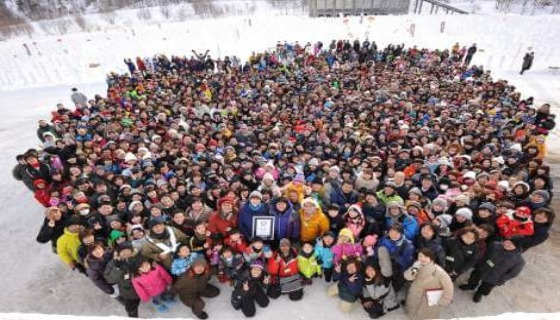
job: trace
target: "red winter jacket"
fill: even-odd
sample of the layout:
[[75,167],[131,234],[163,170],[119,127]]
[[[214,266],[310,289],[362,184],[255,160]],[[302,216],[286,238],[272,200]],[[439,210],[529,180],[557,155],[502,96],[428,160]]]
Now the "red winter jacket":
[[39,189],[35,191],[34,196],[37,201],[43,205],[43,206],[48,207],[50,206],[50,196],[48,191],[44,189]]
[[497,218],[496,224],[499,230],[500,236],[506,238],[517,235],[526,236],[530,236],[534,234],[534,226],[533,221],[529,218],[525,221],[521,221],[514,218],[512,213],[507,213]]
[[225,220],[216,210],[210,217],[208,221],[208,230],[214,234],[219,233],[225,236],[229,230],[237,228],[237,215],[233,213],[229,220]]
[[281,257],[279,252],[276,252],[268,261],[268,273],[271,275],[281,277],[279,278],[293,276],[299,273],[298,267],[297,254],[294,249],[289,259],[286,261]]

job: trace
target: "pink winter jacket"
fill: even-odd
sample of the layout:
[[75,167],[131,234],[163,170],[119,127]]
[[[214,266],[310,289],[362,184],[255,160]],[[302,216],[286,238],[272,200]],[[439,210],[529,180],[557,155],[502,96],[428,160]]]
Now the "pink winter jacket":
[[159,295],[165,291],[168,285],[172,284],[172,278],[169,274],[164,268],[159,265],[156,265],[155,269],[153,269],[149,272],[136,277],[132,279],[132,283],[134,287],[136,292],[142,301],[145,302],[149,301],[149,299]]
[[362,246],[359,244],[347,243],[342,244],[337,244],[333,246],[332,252],[334,255],[333,261],[335,265],[339,265],[341,260],[349,259],[349,257],[360,258],[362,254],[363,250]]

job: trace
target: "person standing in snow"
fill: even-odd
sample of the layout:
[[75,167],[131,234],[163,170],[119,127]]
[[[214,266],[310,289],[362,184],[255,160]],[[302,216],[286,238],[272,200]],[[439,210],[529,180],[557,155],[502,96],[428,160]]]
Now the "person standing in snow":
[[533,63],[534,57],[534,52],[529,52],[531,53],[526,53],[526,54],[523,59],[522,69],[520,73],[522,76],[523,74],[523,73],[531,68]]
[[124,62],[127,66],[129,70],[131,76],[132,75],[133,75],[136,70],[136,66],[132,60],[130,59],[124,59]]
[[477,51],[477,47],[476,43],[469,47],[469,48],[466,55],[465,62],[464,61],[465,66],[468,66],[471,62],[474,55]]
[[[407,295],[405,306],[405,311],[409,318],[414,320],[431,319],[439,318],[440,312],[443,307],[448,305],[452,302],[454,290],[453,284],[449,275],[439,266],[435,264],[436,256],[432,250],[427,248],[423,248],[419,251],[417,261],[408,269],[404,273],[404,279],[411,281],[411,285]],[[441,290],[442,294],[438,301],[432,306],[429,301],[428,292],[434,290]]]
[[510,238],[506,238],[503,242],[494,242],[489,248],[485,258],[482,260],[471,274],[467,284],[459,286],[461,290],[472,290],[477,289],[473,297],[473,301],[477,303],[481,301],[482,297],[489,295],[495,286],[501,286],[506,282],[518,276],[521,272],[525,265],[525,261],[522,255],[522,246],[524,239],[522,236],[515,236]]
[[72,90],[71,99],[75,106],[79,106],[83,107],[87,106],[88,99],[87,99],[86,95],[78,91],[78,89],[74,87]]

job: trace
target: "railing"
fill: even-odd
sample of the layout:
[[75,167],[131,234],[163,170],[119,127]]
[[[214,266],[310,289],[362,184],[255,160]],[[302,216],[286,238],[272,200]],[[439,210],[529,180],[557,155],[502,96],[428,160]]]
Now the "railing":
[[452,14],[456,13],[461,14],[468,14],[468,12],[449,5],[435,0],[415,0],[415,3],[413,12],[416,14],[421,14],[422,12],[424,2],[431,4],[430,10],[430,14],[437,14],[440,9],[445,11],[446,14]]

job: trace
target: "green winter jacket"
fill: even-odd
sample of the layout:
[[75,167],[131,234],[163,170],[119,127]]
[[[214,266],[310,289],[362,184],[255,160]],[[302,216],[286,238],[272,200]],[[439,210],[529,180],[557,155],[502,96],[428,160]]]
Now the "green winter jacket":
[[394,201],[399,203],[402,204],[404,203],[403,199],[395,192],[393,195],[389,196],[385,195],[384,190],[381,190],[376,193],[377,198],[385,205],[387,205],[389,202]]
[[320,264],[318,262],[316,253],[313,253],[310,257],[306,257],[301,255],[300,253],[297,258],[298,262],[298,266],[299,272],[305,276],[305,278],[310,278],[314,276],[316,274],[320,275],[322,271]]

